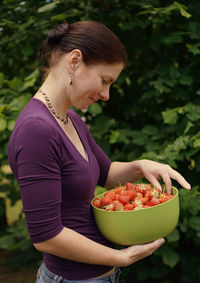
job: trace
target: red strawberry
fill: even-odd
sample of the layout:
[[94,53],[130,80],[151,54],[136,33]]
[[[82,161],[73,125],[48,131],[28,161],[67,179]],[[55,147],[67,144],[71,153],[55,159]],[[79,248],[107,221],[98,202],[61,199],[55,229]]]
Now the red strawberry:
[[124,209],[124,207],[122,203],[118,201],[114,201],[113,204],[113,210],[116,211],[123,211]]
[[120,195],[118,199],[121,203],[125,204],[129,203],[130,197],[131,196],[125,195]]
[[147,185],[145,184],[139,184],[137,185],[135,190],[138,192],[143,194],[144,195],[149,189],[150,184],[147,188]]
[[100,198],[96,198],[93,202],[93,205],[98,208],[102,207],[101,206],[101,199]]
[[130,198],[130,199],[134,199],[136,196],[136,191],[133,189],[129,189],[127,192],[127,193]]
[[125,186],[127,190],[132,189],[136,188],[135,187],[135,184],[128,182],[125,184]]
[[137,198],[139,199],[135,199],[132,203],[134,208],[138,207],[142,207],[143,205],[141,199]]
[[143,208],[147,208],[151,206],[147,205],[146,203],[143,207]]
[[115,194],[122,194],[120,193],[126,189],[123,187],[119,187],[115,189],[114,190]]
[[101,200],[101,206],[105,206],[109,205],[112,201],[112,199],[108,196],[104,196]]
[[149,202],[149,205],[152,206],[158,205],[160,202],[158,198],[153,197]]
[[104,195],[104,197],[109,197],[113,200],[117,199],[116,198],[116,195],[114,191],[107,191]]
[[139,192],[137,192],[136,195],[138,198],[143,198],[143,194]]
[[133,210],[134,208],[132,204],[128,203],[124,205],[124,209],[127,210]]

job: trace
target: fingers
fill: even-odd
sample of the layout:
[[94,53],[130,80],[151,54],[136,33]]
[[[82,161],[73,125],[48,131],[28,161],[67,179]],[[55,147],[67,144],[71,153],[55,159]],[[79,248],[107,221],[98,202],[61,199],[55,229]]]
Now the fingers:
[[158,180],[155,176],[151,175],[153,176],[151,176],[147,178],[153,186],[161,190],[162,192],[162,187]]
[[163,244],[164,244],[165,241],[164,238],[160,238],[160,239],[154,241],[150,243],[145,244],[143,245],[144,249],[148,252],[149,251],[155,250],[161,246]]
[[162,238],[159,239],[154,241],[150,243],[139,245],[137,245],[129,247],[131,250],[132,248],[132,257],[137,258],[138,261],[140,259],[146,257],[150,255],[164,243],[166,241]]
[[160,247],[165,241],[162,237],[161,239],[156,240],[153,242],[145,244],[131,246],[127,248],[120,250],[117,251],[118,257],[119,255],[119,261],[118,266],[127,266],[144,258],[151,255],[154,251]]
[[171,168],[170,177],[175,180],[184,188],[188,190],[192,189],[191,188],[191,185],[186,181],[182,175],[175,170]]
[[184,188],[188,190],[192,189],[191,188],[191,185],[186,181],[182,175],[175,170],[173,169],[168,165],[165,166],[168,167],[168,171],[163,171],[160,175],[162,178],[166,186],[166,189],[168,194],[171,194],[171,189],[172,185],[171,178],[175,180]]
[[166,190],[168,194],[171,194],[172,181],[170,180],[172,179],[176,180],[182,187],[188,190],[189,190],[191,189],[191,185],[186,181],[182,175],[168,165],[162,164],[161,166],[161,163],[158,169],[157,167],[157,172],[147,177],[148,180],[157,188],[161,190],[162,190],[162,188],[158,180],[158,178],[162,178],[166,186]]
[[171,194],[171,190],[172,184],[170,176],[168,172],[164,173],[163,172],[162,178],[166,186],[166,190],[169,195]]

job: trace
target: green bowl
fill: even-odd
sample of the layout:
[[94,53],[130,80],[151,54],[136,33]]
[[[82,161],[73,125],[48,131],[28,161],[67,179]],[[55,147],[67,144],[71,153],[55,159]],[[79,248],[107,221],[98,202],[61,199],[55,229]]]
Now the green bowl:
[[173,231],[177,224],[179,216],[179,201],[178,190],[174,187],[172,187],[173,198],[161,204],[151,207],[138,210],[128,211],[108,211],[94,207],[92,203],[96,197],[103,197],[104,193],[97,196],[92,200],[91,204],[93,208],[94,217],[98,228],[103,236],[112,242],[121,245],[130,245],[141,244],[153,241],[161,237],[165,237]]

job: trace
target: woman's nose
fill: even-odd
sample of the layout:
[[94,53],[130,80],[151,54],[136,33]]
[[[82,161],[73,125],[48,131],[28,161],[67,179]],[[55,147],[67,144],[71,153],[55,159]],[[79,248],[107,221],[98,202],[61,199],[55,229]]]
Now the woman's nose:
[[104,90],[100,92],[100,99],[104,101],[108,101],[109,99],[109,88],[105,89]]

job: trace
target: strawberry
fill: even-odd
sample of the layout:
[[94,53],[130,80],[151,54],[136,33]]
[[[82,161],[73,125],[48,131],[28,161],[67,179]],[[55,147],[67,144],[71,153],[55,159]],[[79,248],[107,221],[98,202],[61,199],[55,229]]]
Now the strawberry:
[[119,187],[113,190],[115,193],[116,194],[122,194],[120,193],[126,189],[123,187]]
[[158,205],[160,202],[158,198],[153,197],[149,202],[149,205],[152,206]]
[[136,191],[143,194],[144,195],[149,189],[150,184],[147,188],[147,185],[145,184],[138,184],[135,189]]
[[112,201],[112,199],[108,196],[104,196],[101,200],[101,206],[105,206],[109,205]]
[[128,203],[124,205],[124,210],[133,210],[134,208],[132,204]]
[[129,203],[130,197],[131,196],[125,195],[120,195],[118,199],[120,202],[124,204],[124,205]]
[[135,184],[128,182],[125,184],[125,186],[127,190],[132,189],[136,188],[135,187]]
[[153,188],[155,189],[146,192],[144,196],[150,199],[154,198],[158,198],[160,195],[161,191],[159,189]]
[[166,202],[168,199],[168,198],[167,194],[163,193],[161,195],[160,193],[159,199],[160,203]]
[[143,205],[143,208],[147,208],[151,206],[148,205],[147,204]]
[[142,204],[145,204],[149,202],[149,199],[145,197],[142,197],[141,200]]
[[134,208],[138,207],[142,207],[143,205],[141,199],[137,198],[139,199],[135,199],[132,203]]
[[114,209],[114,205],[115,204],[111,203],[103,208],[108,211],[113,211]]
[[124,205],[119,201],[114,201],[113,204],[113,210],[116,211],[120,211],[124,210]]
[[98,208],[102,207],[101,206],[101,199],[100,198],[96,198],[93,202],[93,205]]
[[136,196],[136,191],[134,189],[130,189],[126,191],[128,192],[127,193],[130,198],[130,199],[134,199]]
[[116,199],[116,195],[114,191],[107,191],[104,195],[104,197],[109,197],[113,200],[112,201]]
[[136,192],[136,197],[141,198],[143,198],[143,194],[139,192]]

